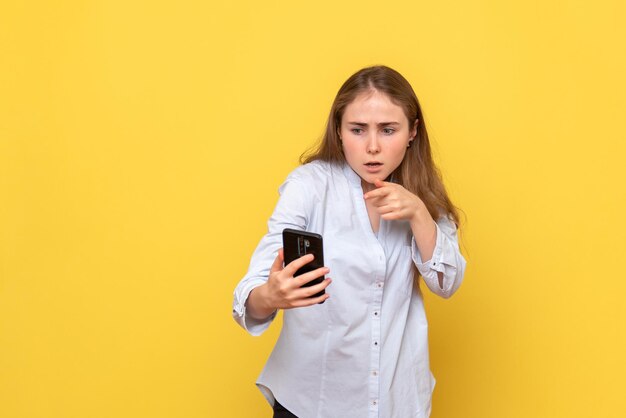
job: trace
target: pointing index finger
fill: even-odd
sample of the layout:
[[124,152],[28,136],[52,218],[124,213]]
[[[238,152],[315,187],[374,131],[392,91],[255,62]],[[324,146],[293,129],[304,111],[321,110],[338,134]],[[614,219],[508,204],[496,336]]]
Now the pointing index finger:
[[386,187],[386,182],[383,186],[379,186],[379,188],[370,191],[364,194],[364,199],[376,198],[379,197],[387,195],[391,191],[390,188]]

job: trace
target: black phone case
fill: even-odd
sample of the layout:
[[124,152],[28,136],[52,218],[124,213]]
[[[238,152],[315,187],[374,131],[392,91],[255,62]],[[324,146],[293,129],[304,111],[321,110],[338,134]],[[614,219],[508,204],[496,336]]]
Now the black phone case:
[[[314,260],[300,268],[294,275],[295,277],[324,266],[323,249],[323,240],[321,235],[314,233],[287,228],[283,230],[283,241],[284,263],[286,265],[303,256],[310,253],[314,254]],[[314,285],[323,281],[325,277],[321,276],[306,283],[301,287],[306,287]],[[317,297],[326,294],[324,290],[310,297]]]

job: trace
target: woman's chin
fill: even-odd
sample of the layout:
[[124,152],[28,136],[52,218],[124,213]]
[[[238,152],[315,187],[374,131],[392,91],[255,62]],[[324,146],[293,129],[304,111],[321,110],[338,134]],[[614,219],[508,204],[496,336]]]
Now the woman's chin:
[[361,184],[364,191],[365,192],[372,190],[376,188],[375,183],[376,179],[377,180],[385,181],[385,177],[380,176],[376,176],[369,174],[371,175],[361,175]]

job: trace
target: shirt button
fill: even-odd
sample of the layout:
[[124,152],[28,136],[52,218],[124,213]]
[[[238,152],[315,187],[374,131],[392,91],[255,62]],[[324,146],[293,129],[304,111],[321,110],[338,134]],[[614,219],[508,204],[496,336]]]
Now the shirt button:
[[375,400],[371,403],[375,406],[377,405],[377,401]]
[[378,376],[377,371],[373,371],[372,374],[373,376],[377,376],[377,374]]
[[382,282],[378,282],[377,285],[378,288],[382,288],[383,287],[383,283]]
[[378,316],[378,312],[377,311],[373,313],[375,314],[373,315]]
[[376,340],[374,343],[375,346],[378,346],[378,342]]

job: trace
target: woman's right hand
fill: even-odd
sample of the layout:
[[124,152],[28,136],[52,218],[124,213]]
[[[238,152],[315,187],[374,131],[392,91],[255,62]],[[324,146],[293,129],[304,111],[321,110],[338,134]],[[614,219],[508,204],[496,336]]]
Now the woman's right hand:
[[293,261],[283,268],[284,258],[282,247],[270,269],[268,281],[264,284],[253,289],[249,295],[246,305],[249,314],[259,319],[266,318],[278,309],[288,309],[309,306],[325,301],[330,296],[327,292],[319,297],[310,297],[324,290],[331,283],[332,279],[328,277],[319,283],[308,287],[300,287],[312,280],[329,273],[328,267],[322,267],[307,273],[294,277],[293,276],[299,269],[314,259],[313,254],[308,254]]

